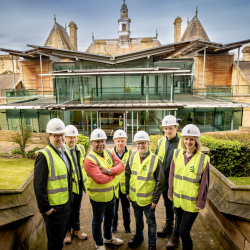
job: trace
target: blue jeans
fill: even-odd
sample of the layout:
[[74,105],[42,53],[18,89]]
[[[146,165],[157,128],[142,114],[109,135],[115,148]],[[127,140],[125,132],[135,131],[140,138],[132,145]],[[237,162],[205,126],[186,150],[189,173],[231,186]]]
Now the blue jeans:
[[155,216],[155,209],[151,209],[151,204],[150,204],[146,206],[140,206],[134,202],[132,202],[132,205],[134,210],[134,214],[136,221],[136,236],[138,237],[143,236],[144,223],[143,216],[143,212],[144,212],[148,226],[148,244],[152,246],[156,246],[156,238],[157,240],[156,234],[156,230],[157,226]]
[[107,202],[99,202],[93,201],[91,198],[90,201],[92,206],[93,214],[92,226],[92,230],[94,241],[95,241],[97,246],[102,246],[103,244],[101,225],[104,218],[103,228],[105,240],[106,239],[110,240],[112,237],[112,226],[115,213],[116,198],[115,195],[111,201]]

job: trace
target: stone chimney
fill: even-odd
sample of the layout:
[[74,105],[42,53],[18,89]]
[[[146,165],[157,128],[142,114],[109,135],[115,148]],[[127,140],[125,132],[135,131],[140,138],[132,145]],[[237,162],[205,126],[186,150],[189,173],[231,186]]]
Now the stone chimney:
[[247,47],[246,45],[242,51],[243,55],[243,61],[250,61],[250,45],[247,45]]
[[180,42],[181,38],[181,25],[182,19],[179,17],[178,16],[175,20],[174,25],[175,26],[174,33],[174,41],[175,43]]
[[76,25],[73,21],[71,21],[68,26],[69,26],[70,32],[70,46],[71,50],[76,51],[78,50],[77,43],[77,29],[78,29]]

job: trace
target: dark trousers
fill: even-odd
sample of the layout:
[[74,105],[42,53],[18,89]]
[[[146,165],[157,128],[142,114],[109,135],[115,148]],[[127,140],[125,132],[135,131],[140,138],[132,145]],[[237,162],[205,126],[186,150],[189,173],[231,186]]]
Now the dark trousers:
[[67,218],[69,214],[69,209],[66,209],[59,212],[52,212],[49,216],[44,213],[42,215],[44,219],[46,225],[46,229],[48,241],[48,250],[60,250],[62,249],[64,244],[63,241],[65,237],[66,233],[66,228]]
[[148,244],[152,246],[156,246],[156,238],[157,240],[156,234],[156,230],[157,226],[155,216],[155,209],[151,209],[151,205],[153,204],[150,204],[146,206],[140,206],[134,202],[132,202],[132,205],[134,210],[134,214],[136,222],[136,236],[138,237],[143,236],[144,222],[143,217],[143,213],[145,214],[147,225],[148,223]]
[[95,241],[97,246],[102,246],[103,244],[101,225],[104,219],[103,227],[104,235],[105,239],[109,239],[108,240],[112,239],[112,227],[114,216],[116,199],[115,194],[113,198],[111,201],[107,202],[97,202],[90,199],[93,211],[92,230],[94,241]]
[[[173,225],[174,221],[174,208],[173,201],[171,201],[168,197],[168,183],[169,182],[165,183],[162,193],[163,199],[164,199],[164,203],[166,215],[166,224]],[[174,231],[177,232],[179,231],[179,224],[177,222],[177,218],[175,218],[175,220]]]
[[70,231],[71,231],[71,227],[72,229],[77,231],[80,230],[80,211],[82,198],[83,190],[82,184],[80,184],[79,187],[79,194],[73,193],[74,199],[73,204],[71,204],[70,215],[67,224],[67,230]]
[[113,222],[113,228],[117,228],[118,222],[118,214],[119,204],[119,200],[120,199],[121,200],[123,216],[123,224],[125,228],[129,228],[130,226],[130,221],[131,223],[130,216],[130,203],[127,198],[126,194],[123,194],[120,189],[119,191],[119,199],[115,199],[117,200],[116,201],[116,205],[115,216]]
[[179,226],[179,233],[182,240],[182,242],[183,250],[192,250],[193,248],[193,243],[190,234],[191,229],[193,224],[195,220],[198,215],[198,212],[193,212],[195,213],[185,211],[181,208],[175,208],[176,213]]

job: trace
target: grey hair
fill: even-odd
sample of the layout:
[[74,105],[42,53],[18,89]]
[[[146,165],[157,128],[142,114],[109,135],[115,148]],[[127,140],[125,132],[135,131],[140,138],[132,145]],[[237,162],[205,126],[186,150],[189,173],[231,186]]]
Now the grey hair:
[[[200,152],[201,150],[201,143],[198,136],[194,136],[195,141],[196,141],[195,145],[197,152]],[[183,136],[181,139],[181,146],[183,150],[186,150],[186,148],[184,144],[184,138],[187,136]]]

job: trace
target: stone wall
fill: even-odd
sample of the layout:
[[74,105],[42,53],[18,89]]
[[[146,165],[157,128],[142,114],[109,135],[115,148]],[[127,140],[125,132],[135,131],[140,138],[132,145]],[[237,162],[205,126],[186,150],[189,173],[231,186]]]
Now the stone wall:
[[225,249],[236,250],[250,250],[250,186],[237,186],[216,169],[210,165],[210,186],[206,204],[206,207],[200,211],[200,218],[204,223],[207,228],[216,232],[216,236]]
[[[10,55],[0,55],[0,74],[5,73],[3,72],[9,71],[13,72],[12,61],[12,56]],[[14,71],[15,73],[19,73],[18,57],[14,56],[13,55],[14,67]]]
[[46,249],[47,240],[46,235],[45,224],[41,214],[38,209],[35,195],[33,187],[33,170],[30,176],[26,180],[21,186],[20,188],[13,190],[0,190],[0,248],[6,250],[24,250],[35,250]]
[[[47,145],[49,141],[48,140],[48,135],[45,133],[32,133],[32,135],[30,143],[33,144],[40,144]],[[16,133],[16,131],[8,130],[0,130],[0,141],[11,141],[11,137]]]

